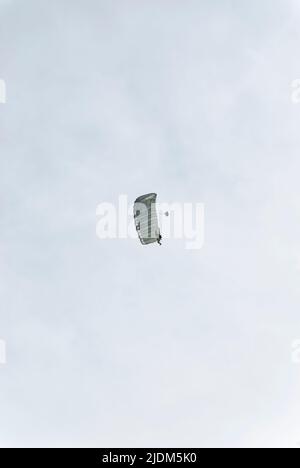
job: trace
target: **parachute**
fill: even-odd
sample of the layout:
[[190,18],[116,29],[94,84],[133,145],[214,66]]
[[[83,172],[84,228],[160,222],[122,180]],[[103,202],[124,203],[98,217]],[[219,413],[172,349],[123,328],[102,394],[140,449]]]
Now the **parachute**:
[[156,209],[156,204],[157,194],[151,193],[139,197],[135,200],[134,207],[134,217],[136,229],[140,240],[143,245],[146,245],[157,242],[161,245],[161,238],[162,238],[158,224],[157,214]]

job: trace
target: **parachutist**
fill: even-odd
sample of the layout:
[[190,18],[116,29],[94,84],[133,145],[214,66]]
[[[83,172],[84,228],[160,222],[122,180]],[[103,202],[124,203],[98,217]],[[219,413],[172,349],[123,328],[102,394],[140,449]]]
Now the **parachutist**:
[[159,229],[157,216],[156,205],[157,193],[148,193],[150,194],[143,195],[137,198],[134,203],[134,217],[136,229],[141,243],[144,245],[146,245],[157,242],[160,246],[162,237]]

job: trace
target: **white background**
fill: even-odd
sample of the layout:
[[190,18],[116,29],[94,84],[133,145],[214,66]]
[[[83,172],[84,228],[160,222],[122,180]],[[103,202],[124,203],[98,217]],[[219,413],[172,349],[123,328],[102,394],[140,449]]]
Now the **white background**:
[[[300,0],[186,0],[0,0],[0,78],[6,81],[8,102],[0,107],[0,338],[6,341],[7,364],[0,367],[0,446],[88,446],[201,447],[296,446],[300,444],[300,365],[292,361],[292,342],[300,338],[300,189],[299,180],[300,106],[291,101],[291,82],[300,77],[299,45]],[[96,206],[101,202],[117,202],[119,194],[128,194],[130,200],[154,190],[162,201],[204,202],[206,211],[205,244],[201,251],[187,251],[181,242],[165,241],[163,246],[142,247],[136,240],[99,241],[96,236]]]

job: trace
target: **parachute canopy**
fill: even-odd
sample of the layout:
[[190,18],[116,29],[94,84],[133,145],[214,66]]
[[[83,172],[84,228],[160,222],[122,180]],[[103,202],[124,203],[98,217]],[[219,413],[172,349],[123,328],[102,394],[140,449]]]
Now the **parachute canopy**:
[[157,214],[156,209],[156,204],[157,194],[153,193],[150,193],[137,198],[134,204],[134,214],[135,224],[141,243],[144,245],[150,244],[156,242],[160,244],[161,238],[160,230],[158,224]]

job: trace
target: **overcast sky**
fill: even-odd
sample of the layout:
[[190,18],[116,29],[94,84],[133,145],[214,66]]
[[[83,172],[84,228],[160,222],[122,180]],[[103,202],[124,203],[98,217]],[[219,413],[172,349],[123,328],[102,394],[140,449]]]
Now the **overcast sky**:
[[[0,446],[199,447],[300,446],[300,364],[292,363],[291,344],[300,337],[300,130],[300,106],[291,102],[291,82],[300,77],[300,0],[75,0],[0,0],[0,76],[7,84],[7,104],[0,104],[0,339],[6,340],[7,364],[0,367]],[[158,192],[159,201],[205,203],[205,244],[200,251],[187,251],[182,243],[165,240],[163,246],[142,247],[136,239],[101,241],[96,237],[96,206],[102,202],[117,202],[119,194],[127,194],[130,202],[143,193]]]

